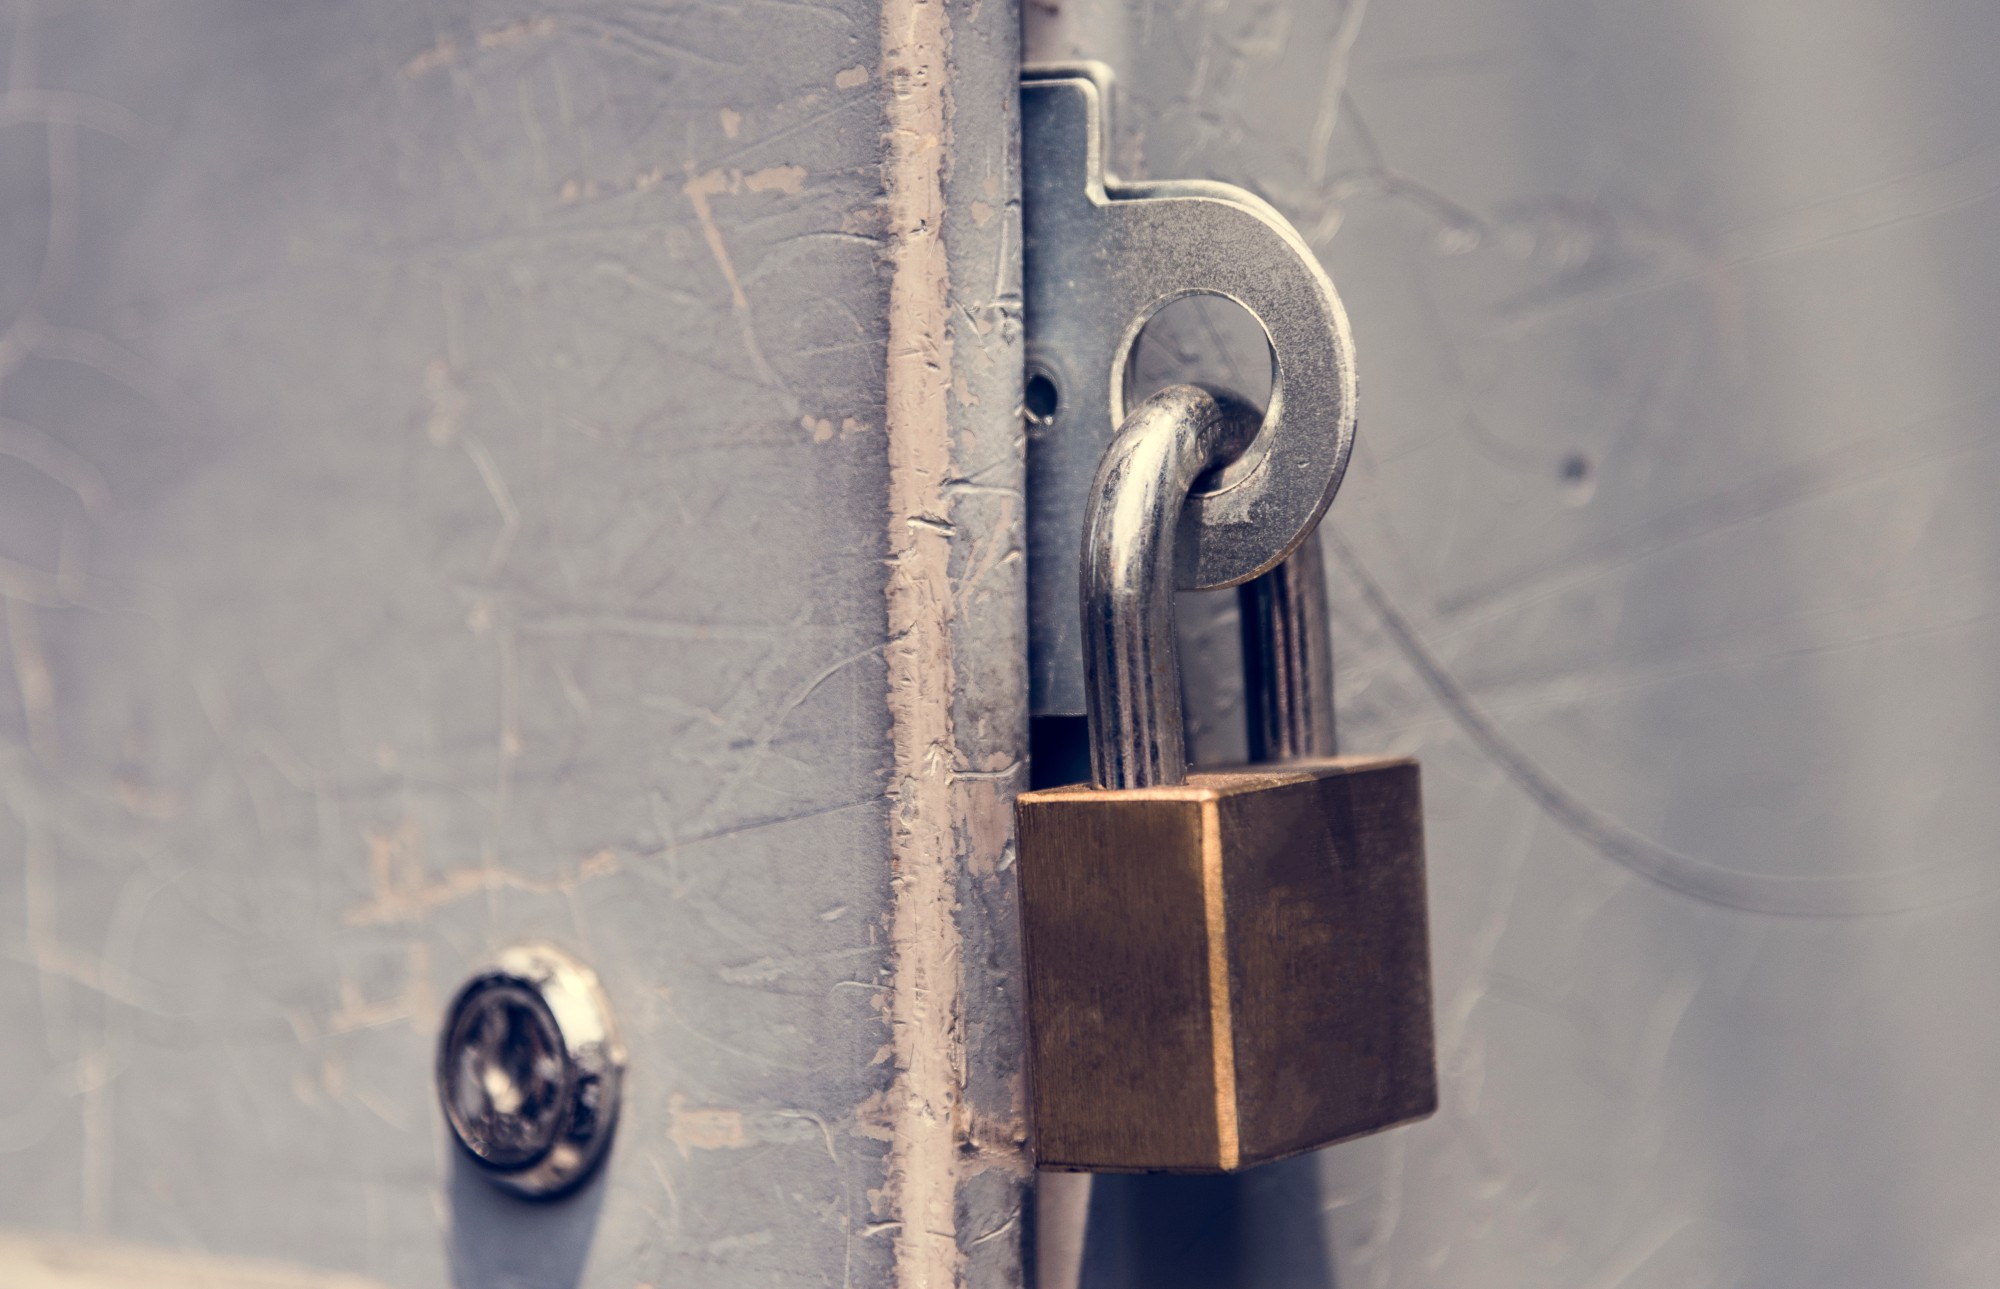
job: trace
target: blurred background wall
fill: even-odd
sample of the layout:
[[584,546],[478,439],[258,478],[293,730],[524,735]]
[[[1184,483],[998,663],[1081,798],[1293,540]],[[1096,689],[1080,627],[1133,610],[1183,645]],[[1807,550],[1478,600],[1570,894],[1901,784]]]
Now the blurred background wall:
[[[1240,1184],[1128,1183],[1101,1193],[1089,1283],[1685,1289],[1689,1286],[1980,1286],[2000,1283],[2000,1014],[1984,998],[2000,961],[2000,618],[2000,78],[2000,10],[1977,0],[1680,0],[1647,6],[1547,0],[1029,5],[1030,56],[1096,55],[1116,64],[1124,90],[1118,154],[1126,175],[1217,177],[1255,189],[1293,219],[1324,258],[1352,313],[1363,399],[1355,461],[1326,524],[1343,750],[1412,752],[1425,771],[1443,1108],[1435,1119]],[[1232,599],[1187,604],[1206,756],[1241,753]],[[1258,381],[1257,360],[1190,326],[1154,351],[1155,371]],[[1317,1211],[1326,1244],[1297,1235]]]

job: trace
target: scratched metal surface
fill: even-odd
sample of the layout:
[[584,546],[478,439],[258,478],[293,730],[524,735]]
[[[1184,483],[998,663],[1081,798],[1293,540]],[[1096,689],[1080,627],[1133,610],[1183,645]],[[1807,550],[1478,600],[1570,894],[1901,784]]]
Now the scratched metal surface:
[[[1987,996],[1999,962],[2000,688],[1994,681],[2000,458],[1993,339],[2000,307],[2000,11],[1980,0],[1688,0],[1638,6],[1559,0],[1283,3],[1126,4],[1079,17],[1080,49],[1120,63],[1126,170],[1242,182],[1297,220],[1331,268],[1352,314],[1363,394],[1358,450],[1327,530],[1345,749],[1418,753],[1426,772],[1444,1107],[1436,1119],[1231,1190],[1155,1189],[1151,1218],[1102,1202],[1093,1283],[1664,1289],[1668,1286],[1980,1287],[2000,1282],[2000,1125],[1991,1112],[2000,1030]],[[1198,689],[1231,666],[1227,596],[1196,621]],[[1206,709],[1209,755],[1227,755],[1239,715],[1225,696]],[[1300,1236],[1319,1209],[1325,1244]]]
[[[889,887],[884,586],[883,32],[876,2],[655,7],[589,0],[544,9],[487,0],[279,5],[236,0],[0,4],[0,597],[0,1228],[354,1273],[381,1287],[887,1284],[884,976]],[[965,616],[960,745],[1001,790],[1019,759],[1018,356],[1011,124],[1015,17],[997,3],[954,18],[964,98],[946,212],[961,288],[959,413],[972,494],[956,512],[983,598]],[[486,953],[526,936],[560,941],[598,969],[632,1049],[623,1125],[607,1171],[570,1202],[537,1208],[504,1198],[456,1161],[436,1116],[428,1064],[441,1000]],[[975,1279],[1015,1280],[1019,1169],[986,1174],[962,1198]],[[976,1001],[972,1094],[1009,1138],[1013,1013],[993,990]],[[1011,958],[992,868],[966,877],[968,972],[987,986]]]

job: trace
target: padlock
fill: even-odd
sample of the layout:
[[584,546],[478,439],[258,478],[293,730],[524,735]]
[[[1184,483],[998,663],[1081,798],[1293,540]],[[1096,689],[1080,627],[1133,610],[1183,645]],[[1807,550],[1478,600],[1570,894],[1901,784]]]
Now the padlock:
[[1100,466],[1087,522],[1082,582],[1093,785],[1036,791],[1017,798],[1033,1142],[1041,1167],[1091,1171],[1228,1172],[1424,1117],[1437,1106],[1418,767],[1406,758],[1342,757],[1187,774],[1173,627],[1174,532],[1189,487],[1257,428],[1190,386],[1159,393],[1129,416]]

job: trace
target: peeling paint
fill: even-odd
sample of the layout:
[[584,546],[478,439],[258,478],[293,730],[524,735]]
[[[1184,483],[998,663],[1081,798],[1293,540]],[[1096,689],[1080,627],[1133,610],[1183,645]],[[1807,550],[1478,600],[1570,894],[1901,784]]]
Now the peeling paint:
[[570,893],[581,883],[614,875],[622,868],[617,853],[603,848],[579,859],[574,868],[552,879],[540,880],[506,869],[485,865],[456,867],[431,877],[424,853],[422,830],[414,819],[405,818],[392,826],[369,830],[365,835],[371,897],[342,911],[341,920],[347,926],[375,926],[420,921],[436,910],[482,893],[506,890],[550,894]]
[[135,1246],[34,1239],[0,1234],[0,1280],[10,1289],[385,1289],[381,1282],[363,1277],[269,1262]]
[[747,354],[765,383],[776,388],[780,383],[756,333],[751,305],[713,208],[713,199],[727,194],[772,192],[796,196],[802,189],[807,171],[801,166],[783,164],[747,174],[737,169],[714,169],[698,174],[691,168],[683,190],[695,212],[712,255],[729,288]]
[[405,62],[401,70],[404,77],[410,79],[420,78],[433,71],[451,66],[456,61],[458,50],[457,43],[448,35],[440,35],[432,46],[415,55]]
[[547,37],[556,32],[556,19],[546,14],[502,24],[481,32],[476,39],[477,47],[483,50],[501,48]]
[[675,1092],[669,1099],[668,1137],[677,1146],[684,1157],[692,1150],[740,1149],[750,1144],[743,1113],[738,1110],[715,1107],[690,1107],[684,1095]]

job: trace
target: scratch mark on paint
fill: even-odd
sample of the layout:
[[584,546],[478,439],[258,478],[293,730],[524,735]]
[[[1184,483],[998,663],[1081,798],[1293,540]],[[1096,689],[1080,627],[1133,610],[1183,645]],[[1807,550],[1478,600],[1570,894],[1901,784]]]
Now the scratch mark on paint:
[[401,75],[407,79],[419,79],[434,71],[451,66],[456,61],[458,49],[456,41],[447,33],[438,37],[432,45],[407,60],[401,68]]
[[744,193],[776,192],[790,196],[801,193],[806,172],[802,166],[783,165],[748,173],[734,169],[714,169],[697,174],[689,166],[689,178],[682,188],[699,220],[707,245],[728,286],[746,350],[761,379],[771,388],[782,388],[782,384],[766,356],[756,333],[752,309],[724,236],[714,216],[713,202],[716,197]]
[[501,48],[552,35],[556,29],[555,18],[550,15],[541,15],[536,17],[508,22],[481,32],[476,39],[476,46],[483,50]]
[[59,747],[53,675],[41,644],[37,615],[31,603],[9,597],[5,603],[7,633],[16,684],[27,723],[29,748],[44,761],[54,760]]
[[402,1023],[427,1026],[438,1015],[438,1004],[430,984],[429,946],[423,941],[414,941],[406,948],[406,980],[402,990],[388,998],[372,1001],[364,998],[358,985],[351,980],[342,980],[339,989],[339,1008],[318,1028],[323,1035],[337,1035]]
[[1345,96],[1351,58],[1366,11],[1367,0],[1347,0],[1332,43],[1319,106],[1308,151],[1308,181],[1317,187],[1325,182],[1328,155],[1337,126],[1340,106]]
[[1466,690],[1335,529],[1326,536],[1327,549],[1356,584],[1378,621],[1433,695],[1470,739],[1555,822],[1607,859],[1654,883],[1714,906],[1785,917],[1834,918],[1881,916],[1944,906],[1989,894],[1999,880],[1981,856],[1851,875],[1787,875],[1742,871],[1676,852],[1636,832],[1581,799],[1541,767]]

